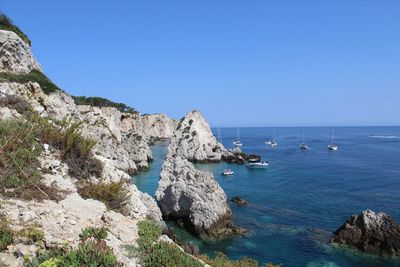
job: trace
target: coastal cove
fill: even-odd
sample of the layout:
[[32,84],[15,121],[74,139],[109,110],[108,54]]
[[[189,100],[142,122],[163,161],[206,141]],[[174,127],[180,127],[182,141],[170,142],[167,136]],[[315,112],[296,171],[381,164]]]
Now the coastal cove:
[[[304,140],[312,149],[308,151],[300,151],[298,147],[300,140],[300,128],[277,128],[275,137],[279,145],[274,151],[263,143],[273,134],[271,128],[241,128],[241,138],[244,152],[259,154],[271,164],[268,170],[249,170],[243,165],[222,163],[214,164],[195,164],[196,168],[211,171],[230,199],[235,196],[240,196],[250,203],[243,207],[230,203],[235,223],[250,230],[249,234],[229,240],[214,242],[201,241],[171,224],[176,234],[186,241],[190,241],[198,245],[201,251],[210,255],[215,251],[220,251],[232,258],[239,258],[245,256],[256,258],[263,262],[270,262],[287,266],[399,266],[399,259],[377,257],[347,249],[333,247],[328,244],[332,232],[342,225],[343,221],[351,215],[366,209],[388,212],[396,221],[400,221],[400,197],[397,193],[399,189],[400,165],[400,143],[400,139],[370,138],[369,135],[395,136],[400,134],[400,127],[335,127],[335,139],[340,149],[335,152],[328,151],[326,146],[329,139],[329,128],[319,127],[306,127],[304,131]],[[139,189],[153,196],[156,190],[161,169],[169,142],[158,142],[152,148],[154,161],[150,165],[150,170],[133,176],[133,180]],[[225,147],[230,148],[236,136],[236,128],[221,128],[221,139]],[[236,173],[230,177],[220,176],[225,168],[230,168]],[[217,129],[213,129],[214,133],[217,137]]]

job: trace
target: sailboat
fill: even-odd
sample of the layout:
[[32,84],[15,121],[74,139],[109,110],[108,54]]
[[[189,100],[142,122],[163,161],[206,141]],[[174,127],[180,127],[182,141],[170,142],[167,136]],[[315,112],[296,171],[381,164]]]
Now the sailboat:
[[221,143],[222,143],[221,132],[220,127],[216,128],[218,129],[218,142]]
[[330,137],[330,142],[328,146],[328,149],[332,151],[336,151],[338,150],[338,146],[337,145],[333,143],[333,127],[331,128]]
[[239,127],[237,127],[237,139],[232,143],[236,146],[242,146],[242,144],[240,140],[240,136]]
[[270,145],[272,149],[273,148],[276,148],[278,144],[277,143],[275,140],[274,135],[275,137],[275,125],[273,128],[273,133],[272,140],[266,141],[265,143],[266,145]]
[[299,146],[300,149],[304,150],[308,150],[310,149],[308,145],[304,143],[303,138],[303,127],[301,130],[301,142]]

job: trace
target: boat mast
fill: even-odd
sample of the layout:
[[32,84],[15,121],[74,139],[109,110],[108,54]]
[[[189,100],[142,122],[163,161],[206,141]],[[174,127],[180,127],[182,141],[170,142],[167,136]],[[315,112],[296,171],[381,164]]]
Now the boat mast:
[[301,144],[303,144],[303,128],[301,128]]
[[237,125],[237,140],[240,141],[240,135],[239,128]]
[[330,142],[332,145],[333,141],[333,127],[331,127],[330,136]]
[[221,131],[219,126],[218,129],[218,140],[221,144],[222,143],[221,136]]

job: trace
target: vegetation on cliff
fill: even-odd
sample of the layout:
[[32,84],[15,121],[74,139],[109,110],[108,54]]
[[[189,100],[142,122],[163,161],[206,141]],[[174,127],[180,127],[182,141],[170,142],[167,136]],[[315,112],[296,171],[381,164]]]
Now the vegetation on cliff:
[[58,248],[51,250],[40,251],[37,256],[26,264],[27,267],[40,267],[67,266],[75,267],[86,266],[101,266],[114,267],[121,266],[117,261],[113,251],[106,243],[104,239],[107,237],[107,230],[102,228],[100,229],[90,228],[92,229],[83,229],[80,237],[81,241],[76,249],[62,248]]
[[44,93],[49,94],[54,92],[61,91],[61,89],[56,85],[45,75],[40,71],[35,69],[26,74],[20,73],[0,72],[0,82],[14,82],[22,84],[24,83],[31,82],[37,82],[41,87]]
[[99,107],[113,107],[117,109],[122,112],[131,113],[133,114],[138,113],[134,108],[122,103],[117,103],[105,98],[99,97],[93,97],[77,96],[73,96],[73,98],[75,102],[75,104],[80,105],[87,105]]
[[[12,102],[18,106],[20,110],[25,110],[25,116],[18,119],[4,120],[0,120],[0,193],[7,196],[25,199],[49,199],[58,200],[62,198],[62,193],[55,188],[44,184],[42,180],[42,173],[40,167],[39,157],[42,151],[42,145],[47,144],[60,150],[62,159],[68,164],[70,173],[89,174],[96,176],[102,175],[102,165],[95,160],[89,153],[96,143],[92,140],[83,137],[80,130],[80,124],[73,121],[67,118],[62,121],[58,121],[42,118],[28,108],[22,100],[18,105],[14,98],[10,100],[4,99],[0,99],[0,107],[3,103]],[[93,165],[94,161],[98,167],[88,170],[87,168]]]
[[9,17],[2,13],[0,13],[0,30],[4,30],[11,31],[15,33],[26,43],[30,46],[31,46],[31,41],[26,34],[21,31],[12,21]]
[[122,180],[118,182],[103,183],[105,182],[96,183],[90,182],[84,182],[78,186],[78,193],[85,199],[89,198],[94,199],[101,201],[105,204],[108,209],[123,212],[124,208],[128,202],[130,197],[129,191],[125,187],[126,181]]
[[[214,267],[258,267],[259,265],[257,260],[245,257],[237,260],[230,260],[227,256],[220,252],[216,253],[216,257],[212,258],[204,254],[202,255],[196,255],[196,258],[186,253],[174,243],[170,243],[165,241],[157,241],[162,233],[161,229],[159,225],[149,220],[145,220],[138,223],[139,234],[138,247],[138,254],[142,264],[144,267],[149,266],[184,266],[199,267],[204,265],[200,260]],[[277,267],[279,265],[265,264],[264,267]]]

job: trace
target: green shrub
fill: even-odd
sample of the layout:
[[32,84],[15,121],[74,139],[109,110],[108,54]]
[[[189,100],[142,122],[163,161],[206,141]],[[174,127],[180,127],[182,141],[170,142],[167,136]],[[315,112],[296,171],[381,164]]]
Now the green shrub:
[[102,173],[102,164],[96,159],[90,156],[90,151],[96,143],[90,139],[84,138],[79,129],[79,124],[67,119],[57,124],[43,118],[34,113],[24,119],[0,120],[0,192],[11,197],[17,197],[27,199],[38,199],[36,200],[49,199],[58,200],[62,199],[62,192],[53,187],[43,184],[41,174],[39,170],[40,166],[38,158],[41,153],[41,143],[47,143],[61,150],[63,158],[69,166],[70,174],[77,178],[86,178],[92,176],[100,176]]
[[30,46],[31,46],[31,41],[26,34],[25,34],[15,25],[14,24],[10,18],[4,14],[0,14],[0,30],[4,30],[11,31],[15,32],[22,40]]
[[78,179],[85,179],[92,176],[100,177],[103,169],[101,162],[90,155],[90,152],[96,144],[95,140],[83,137],[80,127],[82,123],[73,121],[70,117],[68,117],[54,125],[54,122],[50,122],[41,118],[37,118],[40,122],[40,140],[44,143],[49,144],[61,150],[62,156],[65,162],[69,167],[69,174]]
[[3,224],[1,225],[0,226],[0,252],[6,250],[7,248],[7,246],[11,245],[14,241],[14,237],[13,232],[7,227],[8,226]]
[[28,74],[19,73],[1,72],[0,75],[0,81],[14,82],[24,84],[22,83],[33,82],[37,82],[41,87],[44,93],[49,94],[54,92],[61,91],[61,89],[54,84],[51,80],[40,71],[38,70],[31,70]]
[[96,183],[88,182],[81,183],[78,187],[78,192],[84,199],[90,198],[95,199],[101,201],[106,205],[108,209],[123,212],[124,208],[128,201],[130,197],[129,191],[126,188],[126,182],[122,180],[118,182],[103,183],[105,182]]
[[108,229],[104,227],[88,227],[84,229],[83,229],[81,234],[80,235],[80,240],[83,241],[92,238],[100,240],[102,239],[106,239],[106,238],[108,234]]
[[102,97],[93,97],[77,96],[73,96],[73,97],[75,104],[80,105],[87,105],[99,107],[113,107],[117,109],[122,112],[132,113],[133,114],[138,113],[135,109],[122,103],[117,103]]
[[105,241],[103,240],[104,234],[104,229],[100,228],[96,229],[97,228],[87,229],[83,229],[82,234],[86,234],[87,238],[84,238],[76,249],[72,249],[60,248],[42,252],[26,264],[27,267],[56,267],[60,266],[71,267],[116,267],[121,266],[118,262],[111,248],[107,246]]
[[150,220],[143,220],[138,223],[138,232],[139,238],[138,243],[139,249],[142,253],[143,252],[147,251],[157,239],[161,236],[162,232],[160,225],[157,224]]
[[146,267],[150,267],[157,266],[161,267],[164,266],[180,266],[201,267],[205,266],[201,262],[189,255],[184,252],[176,245],[172,243],[162,241],[153,244],[146,253],[146,255],[142,259],[142,265]]
[[33,225],[25,228],[18,232],[18,236],[27,240],[31,242],[36,243],[44,240],[44,232],[36,226],[34,225]]
[[161,241],[160,242],[156,242],[162,233],[161,228],[158,224],[149,220],[145,220],[138,223],[138,232],[139,236],[138,245],[138,253],[141,263],[144,267],[163,266],[191,266],[195,267],[200,266],[204,266],[200,262],[184,252],[175,244]]

